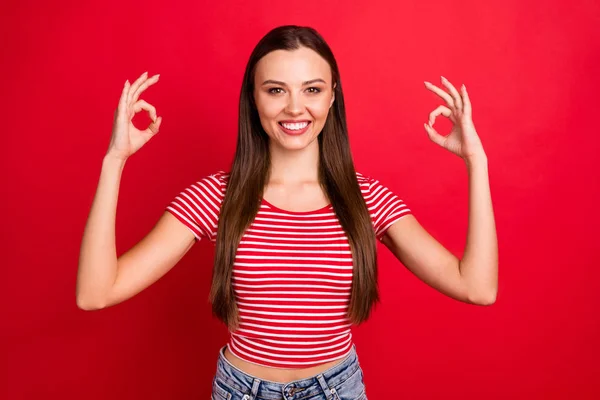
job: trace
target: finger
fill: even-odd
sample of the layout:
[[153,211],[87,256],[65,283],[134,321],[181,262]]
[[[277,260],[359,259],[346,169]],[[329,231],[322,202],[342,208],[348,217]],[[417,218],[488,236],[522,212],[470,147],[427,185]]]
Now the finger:
[[122,90],[122,93],[119,100],[118,107],[119,108],[123,109],[127,103],[127,99],[130,87],[130,83],[127,79]]
[[134,104],[133,109],[135,113],[136,113],[142,110],[146,110],[149,114],[153,122],[157,122],[156,121],[157,116],[155,107],[143,100],[140,100],[135,103]]
[[147,129],[146,128],[145,132],[153,135],[159,132],[160,125],[162,121],[162,116],[160,117],[158,117],[155,122],[151,123]]
[[129,81],[127,79],[123,87],[122,91],[117,107],[116,114],[120,113],[125,110],[126,105],[127,103],[127,99],[130,87]]
[[440,96],[447,104],[451,109],[455,108],[453,99],[448,93],[429,82],[425,80],[425,86],[430,90]]
[[462,112],[463,108],[463,103],[461,97],[460,99],[460,95],[456,89],[453,84],[450,83],[450,81],[442,76],[442,82],[450,92],[451,95],[452,93],[452,97],[454,100],[454,105],[456,106],[456,110]]
[[464,107],[463,111],[468,117],[472,117],[472,108],[470,98],[467,92],[466,87],[464,84],[461,86],[462,96],[463,94]]
[[428,122],[430,126],[433,126],[437,117],[437,116],[442,115],[451,119],[452,121],[452,111],[447,107],[443,105],[440,105],[434,110],[429,114],[429,118]]
[[446,138],[438,133],[434,128],[429,125],[425,124],[424,125],[425,129],[428,135],[430,140],[439,145],[443,147],[446,140]]
[[126,109],[127,99],[130,87],[130,84],[128,80],[126,80],[116,109],[115,110],[114,116],[115,122],[118,117],[118,116],[126,114],[125,109]]
[[131,101],[133,102],[137,102],[139,97],[143,91],[151,85],[157,82],[159,78],[160,74],[157,74],[143,82],[134,93]]
[[144,72],[131,86],[128,96],[127,103],[131,105],[131,100],[134,93],[141,84],[141,83],[147,79],[148,73],[149,72]]

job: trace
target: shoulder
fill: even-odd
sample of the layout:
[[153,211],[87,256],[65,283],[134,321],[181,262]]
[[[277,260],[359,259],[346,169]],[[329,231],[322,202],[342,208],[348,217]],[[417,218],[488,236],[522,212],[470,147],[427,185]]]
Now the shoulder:
[[365,185],[370,183],[371,178],[368,176],[360,172],[356,171],[356,175],[359,186]]
[[219,189],[224,193],[225,189],[226,189],[230,174],[227,171],[223,170],[219,170],[203,178],[210,181],[214,184],[218,185]]
[[224,196],[225,191],[228,183],[229,173],[223,170],[218,170],[210,174],[205,175],[190,185],[190,187],[203,192],[212,194],[220,197]]
[[379,181],[370,176],[357,171],[356,173],[357,181],[361,190],[363,193],[363,195],[368,195],[370,194],[372,190],[374,185],[379,183]]
[[382,207],[388,207],[393,204],[398,205],[404,205],[404,201],[392,190],[385,184],[379,181],[380,180],[368,175],[357,172],[357,179],[364,197],[370,209],[379,209]]
[[216,171],[203,177],[202,180],[212,181],[214,183],[220,185],[218,186],[226,185],[228,181],[229,176],[229,172],[227,172],[224,170],[218,170]]
[[381,241],[387,230],[391,225],[401,218],[413,213],[404,201],[385,185],[375,178],[357,173],[357,178],[363,194],[368,209],[371,214],[377,239]]
[[228,179],[228,174],[222,170],[218,170],[193,181],[180,191],[166,206],[166,210],[172,214],[192,231],[198,241],[202,237],[208,237],[211,241],[215,241],[219,213]]
[[356,172],[358,182],[360,186],[366,188],[369,194],[375,194],[382,191],[390,191],[386,184],[383,183],[378,179],[370,175],[368,175],[358,172]]
[[178,194],[173,201],[179,201],[194,204],[210,202],[215,205],[219,205],[224,197],[229,175],[225,170],[218,170],[211,173],[200,177],[187,184]]

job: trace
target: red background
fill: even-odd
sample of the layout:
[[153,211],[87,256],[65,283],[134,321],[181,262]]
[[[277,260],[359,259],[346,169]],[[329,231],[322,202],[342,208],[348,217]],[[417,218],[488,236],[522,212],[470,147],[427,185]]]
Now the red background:
[[[356,169],[380,179],[409,204],[424,227],[457,256],[462,256],[467,228],[467,174],[463,161],[429,141],[422,125],[441,100],[423,87],[424,79],[439,85],[442,74],[457,86],[465,82],[472,98],[474,123],[487,151],[500,250],[500,286],[496,304],[490,307],[467,305],[440,294],[414,277],[380,244],[380,282],[382,301],[367,324],[355,328],[354,334],[369,399],[591,399],[600,397],[598,226],[599,171],[596,162],[600,142],[594,117],[598,110],[600,49],[600,4],[596,1],[434,1],[274,2],[264,0],[211,2],[54,2],[8,1],[0,11],[2,146],[2,240],[0,398],[125,399],[208,398],[219,348],[228,341],[225,325],[211,317],[208,297],[213,251],[208,241],[199,242],[164,278],[130,300],[106,310],[86,312],[75,307],[75,283],[80,242],[110,136],[113,115],[123,83],[145,72],[161,74],[160,82],[142,95],[164,116],[160,134],[128,161],[122,178],[117,217],[117,250],[120,255],[150,230],[170,200],[188,183],[229,165],[236,143],[238,94],[245,65],[253,46],[272,27],[289,23],[313,26],[325,37],[339,60]],[[435,125],[445,133],[451,125],[445,120]],[[149,120],[145,115],[135,119],[141,126]]]

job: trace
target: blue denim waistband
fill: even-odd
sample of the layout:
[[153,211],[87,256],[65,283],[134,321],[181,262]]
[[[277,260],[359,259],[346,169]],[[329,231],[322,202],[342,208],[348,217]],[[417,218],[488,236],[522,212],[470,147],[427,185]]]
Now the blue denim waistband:
[[286,397],[284,398],[302,398],[322,394],[324,389],[322,384],[323,380],[328,383],[331,387],[339,385],[356,372],[359,367],[358,358],[356,351],[355,344],[352,344],[349,354],[337,364],[318,374],[308,378],[293,381],[287,383],[275,382],[258,378],[248,374],[242,371],[230,363],[225,357],[224,353],[226,346],[222,347],[219,353],[216,377],[223,381],[225,384],[241,392],[246,393],[258,385],[257,389],[253,390],[257,397],[261,397],[265,399],[280,399],[283,393]]

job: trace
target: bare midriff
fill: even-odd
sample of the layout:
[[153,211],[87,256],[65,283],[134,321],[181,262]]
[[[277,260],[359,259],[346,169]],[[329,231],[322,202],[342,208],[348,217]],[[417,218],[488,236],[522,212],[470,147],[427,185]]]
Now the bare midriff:
[[226,358],[229,362],[240,370],[247,374],[261,379],[279,383],[288,383],[296,380],[309,378],[322,372],[332,367],[342,361],[345,358],[341,358],[308,368],[294,369],[285,369],[263,366],[245,361],[232,354],[226,346],[224,353]]

